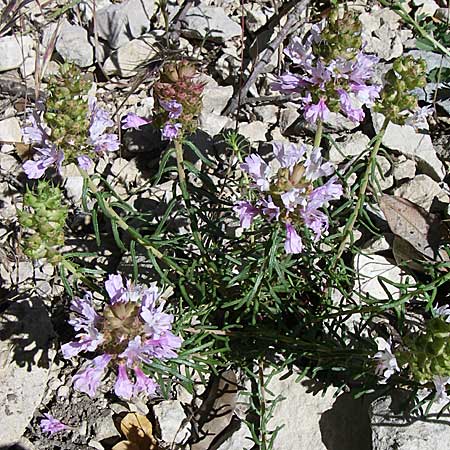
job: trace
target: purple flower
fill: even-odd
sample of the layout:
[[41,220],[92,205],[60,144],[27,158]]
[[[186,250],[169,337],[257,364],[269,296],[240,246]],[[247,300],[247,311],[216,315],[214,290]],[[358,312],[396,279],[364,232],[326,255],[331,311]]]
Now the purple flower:
[[73,327],[75,331],[84,331],[84,333],[80,333],[76,335],[77,341],[70,342],[63,345],[61,348],[64,358],[69,359],[77,355],[83,351],[95,351],[103,341],[103,336],[97,328],[100,321],[100,317],[95,311],[92,305],[92,293],[87,293],[82,299],[77,297],[72,300],[71,306],[71,310],[77,314],[77,317],[69,321],[69,324]]
[[269,181],[268,179],[269,169],[268,165],[264,162],[260,156],[256,154],[251,154],[245,158],[245,162],[240,165],[240,168],[253,178],[255,182],[257,189],[261,191],[267,191],[269,188]]
[[162,133],[162,139],[172,141],[177,138],[182,127],[181,123],[176,123],[174,124],[170,122],[166,122],[166,123],[163,128]]
[[276,205],[274,203],[271,196],[268,196],[268,199],[262,199],[260,200],[260,204],[262,207],[262,213],[266,216],[269,221],[274,220],[272,219],[278,220],[280,215],[280,208]]
[[174,318],[172,314],[168,314],[163,312],[164,303],[162,303],[157,307],[152,308],[142,307],[140,315],[145,323],[144,327],[144,331],[147,335],[153,337],[151,338],[157,339],[167,332],[171,329]]
[[323,98],[321,98],[317,104],[311,104],[306,107],[304,116],[307,121],[314,124],[319,118],[321,121],[325,121],[328,119],[330,112]]
[[371,55],[367,55],[360,51],[356,57],[356,61],[349,76],[350,80],[355,83],[360,84],[365,84],[366,81],[373,76],[374,68],[375,64],[379,62],[379,58]]
[[64,159],[64,154],[62,151],[58,151],[54,144],[49,147],[45,147],[36,149],[35,159],[27,161],[23,164],[23,169],[29,179],[37,179],[41,177],[50,166],[56,165],[57,169],[61,171],[62,162]]
[[276,81],[272,82],[270,86],[272,90],[280,92],[284,94],[290,94],[296,92],[301,92],[309,84],[308,80],[298,75],[287,73],[277,77]]
[[320,208],[328,202],[332,200],[337,200],[342,196],[343,192],[342,185],[335,182],[335,178],[332,178],[323,185],[319,187],[314,189],[309,196],[308,204],[313,204],[315,208]]
[[384,339],[379,336],[376,340],[378,347],[378,351],[373,357],[377,362],[376,371],[375,369],[376,374],[383,377],[382,384],[385,384],[390,377],[396,372],[401,372],[399,367],[395,356],[392,352],[391,347],[391,342]]
[[303,248],[302,240],[291,223],[286,221],[286,233],[285,250],[287,254],[297,254],[302,252]]
[[434,311],[435,316],[440,317],[448,323],[450,323],[450,306],[447,304],[437,308],[433,308],[433,313]]
[[140,392],[144,392],[144,394],[151,396],[155,396],[157,390],[159,386],[155,381],[146,375],[144,373],[139,367],[135,367],[134,370],[136,380],[134,385],[133,396],[137,396]]
[[92,398],[96,392],[104,375],[105,370],[112,358],[112,355],[104,354],[95,358],[82,369],[73,376],[73,383],[75,389],[88,395]]
[[310,82],[315,85],[323,89],[325,88],[325,84],[330,81],[332,77],[332,73],[327,66],[326,66],[319,60],[316,65],[316,66],[311,68],[310,73],[311,73]]
[[168,117],[171,119],[176,119],[180,117],[182,113],[183,109],[182,105],[175,100],[166,101],[162,100],[160,100],[160,104],[163,109],[169,113]]
[[114,390],[115,394],[119,397],[128,400],[133,396],[133,384],[128,377],[127,370],[125,364],[120,364],[118,368],[118,374],[115,385]]
[[100,137],[105,132],[107,128],[112,127],[114,124],[110,117],[110,114],[105,110],[97,106],[97,103],[95,97],[90,97],[89,100],[90,122],[89,132],[91,140],[95,143]]
[[361,122],[364,118],[365,114],[361,108],[354,108],[352,105],[351,99],[348,93],[342,89],[338,89],[337,91],[339,95],[340,103],[342,110],[347,117],[354,122],[357,123]]
[[94,149],[98,154],[102,154],[105,152],[116,151],[119,149],[120,145],[117,134],[102,134],[96,139],[91,141],[91,143],[94,147]]
[[321,238],[323,232],[328,229],[328,217],[322,212],[315,208],[313,204],[308,204],[306,208],[300,213],[305,225],[312,230],[315,235],[315,243]]
[[84,170],[88,170],[93,164],[93,162],[91,158],[86,155],[82,155],[77,157],[78,164],[80,168]]
[[68,427],[59,420],[55,418],[51,415],[47,413],[43,413],[46,418],[41,420],[39,425],[43,433],[48,433],[52,435],[58,432],[66,430]]
[[126,363],[128,367],[132,367],[133,365],[142,361],[145,362],[149,362],[148,352],[149,348],[144,344],[143,345],[141,336],[136,336],[134,339],[130,340],[127,347],[119,356],[121,358],[126,359]]
[[369,85],[354,83],[353,82],[350,86],[352,92],[356,94],[357,98],[364,104],[368,106],[372,106],[375,100],[379,98],[379,94],[382,86],[374,85]]
[[435,398],[438,402],[440,404],[447,403],[450,399],[446,391],[446,386],[449,382],[450,381],[450,377],[434,376],[433,378],[433,382],[435,386],[436,393]]
[[126,303],[130,301],[134,302],[138,301],[142,293],[142,289],[138,286],[133,285],[133,283],[128,279],[126,283],[126,287],[124,286],[122,276],[118,275],[110,274],[108,279],[105,283],[105,288],[111,300],[111,304],[114,304],[120,302]]
[[132,128],[138,130],[139,130],[141,126],[146,125],[151,123],[151,120],[139,116],[132,112],[129,112],[122,120],[122,128],[124,129],[128,129]]
[[301,66],[305,69],[307,69],[311,67],[314,57],[312,53],[312,47],[310,42],[307,42],[306,45],[303,45],[301,39],[298,37],[293,37],[290,42],[290,44],[285,48],[284,52],[294,63]]
[[233,208],[234,212],[239,213],[240,222],[240,226],[245,229],[249,228],[253,221],[255,216],[259,215],[259,209],[253,206],[250,202],[246,201],[238,201]]
[[272,145],[274,153],[276,158],[279,162],[282,168],[289,168],[301,161],[304,156],[306,152],[306,148],[304,145],[298,146],[294,144],[290,143],[287,144],[283,142],[273,142]]
[[314,148],[304,164],[306,168],[305,177],[306,178],[311,181],[314,181],[322,177],[331,175],[333,173],[334,169],[332,164],[328,162],[323,162],[323,159],[321,155],[321,147],[316,147],[318,148]]
[[283,204],[288,211],[294,211],[295,208],[300,205],[304,206],[307,200],[305,194],[306,192],[304,188],[293,188],[288,191],[284,192],[281,196],[281,201],[282,199]]
[[157,339],[150,339],[145,342],[145,344],[148,348],[150,356],[160,359],[168,359],[175,358],[177,355],[176,350],[180,348],[182,343],[182,339],[174,335],[172,332],[168,331],[162,336]]
[[36,111],[33,111],[29,117],[29,121],[31,122],[31,126],[22,128],[23,139],[25,143],[40,143],[42,146],[49,137],[40,123],[40,119]]

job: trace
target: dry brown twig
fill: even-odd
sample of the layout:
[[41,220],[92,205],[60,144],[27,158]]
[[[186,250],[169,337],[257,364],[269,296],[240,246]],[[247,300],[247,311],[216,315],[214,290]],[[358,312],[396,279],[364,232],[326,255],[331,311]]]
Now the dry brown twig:
[[289,35],[305,22],[303,21],[299,21],[299,16],[305,11],[311,0],[301,0],[288,15],[286,22],[278,34],[270,43],[258,63],[254,67],[246,82],[234,97],[224,113],[226,115],[231,115],[238,109],[242,102],[246,100],[249,90],[263,70],[265,66],[269,63],[274,53],[285,39]]

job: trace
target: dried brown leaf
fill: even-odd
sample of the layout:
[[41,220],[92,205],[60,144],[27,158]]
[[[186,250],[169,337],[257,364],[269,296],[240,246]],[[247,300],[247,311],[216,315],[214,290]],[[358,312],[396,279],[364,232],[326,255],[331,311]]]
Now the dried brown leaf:
[[156,441],[152,434],[153,430],[151,422],[147,418],[146,416],[136,413],[127,413],[122,419],[120,423],[120,430],[127,440],[122,441],[115,445],[112,450],[156,450],[158,449]]
[[423,256],[432,261],[449,261],[448,255],[443,251],[439,251],[439,246],[443,239],[444,235],[448,233],[446,228],[437,215],[428,212],[418,205],[406,199],[385,194],[381,196],[379,204],[393,233],[407,242]]
[[424,272],[424,266],[414,260],[421,260],[421,253],[405,240],[397,236],[395,236],[393,241],[392,248],[393,255],[395,260],[398,265],[407,265],[411,269],[420,272]]

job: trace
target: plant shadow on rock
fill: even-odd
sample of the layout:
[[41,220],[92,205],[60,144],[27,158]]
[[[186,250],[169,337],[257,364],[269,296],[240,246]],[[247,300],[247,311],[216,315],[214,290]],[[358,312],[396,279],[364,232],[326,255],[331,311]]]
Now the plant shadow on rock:
[[33,366],[37,365],[38,367],[49,368],[51,363],[51,358],[49,355],[49,350],[52,346],[52,340],[54,336],[53,328],[47,311],[41,300],[38,297],[22,298],[6,301],[0,305],[0,341],[4,343],[8,347],[8,351],[12,353],[12,359],[19,367],[27,367],[27,371],[31,371]]

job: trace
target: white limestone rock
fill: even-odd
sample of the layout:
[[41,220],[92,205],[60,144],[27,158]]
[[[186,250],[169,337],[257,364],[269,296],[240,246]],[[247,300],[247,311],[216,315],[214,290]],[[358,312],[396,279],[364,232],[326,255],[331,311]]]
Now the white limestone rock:
[[182,33],[184,37],[203,39],[221,42],[225,42],[241,35],[241,26],[227,15],[223,8],[219,7],[203,5],[201,5],[190,8],[183,22],[184,25]]
[[0,37],[0,72],[11,70],[19,68],[27,57],[31,55],[33,46],[33,39],[27,35],[21,37],[19,34],[9,36]]
[[94,61],[94,50],[88,39],[88,34],[87,30],[80,26],[76,25],[72,25],[68,22],[66,20],[62,27],[56,43],[56,49],[63,59],[66,61],[72,62],[80,67],[88,67],[92,65]]
[[[387,128],[382,140],[382,144],[389,149],[397,151],[410,158],[413,158],[417,163],[420,170],[434,179],[438,181],[442,180],[445,175],[445,170],[443,164],[438,158],[429,135],[416,132],[414,128],[408,125],[402,126],[390,123]],[[378,133],[384,120],[384,115],[377,113],[372,113],[374,128]]]

